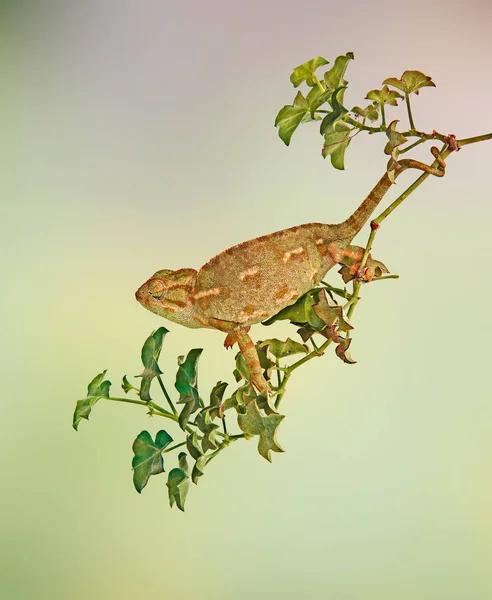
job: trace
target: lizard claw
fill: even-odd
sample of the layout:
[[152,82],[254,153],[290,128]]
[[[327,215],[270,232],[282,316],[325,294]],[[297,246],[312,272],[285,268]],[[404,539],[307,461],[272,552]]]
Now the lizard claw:
[[228,333],[224,341],[224,346],[227,350],[233,347],[236,342],[237,344],[237,337],[235,333]]

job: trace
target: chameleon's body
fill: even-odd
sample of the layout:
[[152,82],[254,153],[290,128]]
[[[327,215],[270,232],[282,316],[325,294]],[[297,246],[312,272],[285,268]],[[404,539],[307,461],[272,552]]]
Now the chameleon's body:
[[[249,326],[267,319],[295,301],[318,284],[329,270],[346,256],[361,260],[361,248],[350,247],[350,242],[360,230],[393,183],[386,173],[351,217],[342,223],[334,225],[315,223],[301,225],[256,238],[229,248],[208,261],[198,272],[194,269],[166,270],[158,271],[137,290],[136,298],[147,309],[168,319],[188,327],[214,328],[227,333],[225,344],[228,348],[237,341],[251,372],[251,382],[262,392],[268,389],[261,371],[256,350],[248,334]],[[401,160],[396,175],[410,167],[425,170],[414,161]]]

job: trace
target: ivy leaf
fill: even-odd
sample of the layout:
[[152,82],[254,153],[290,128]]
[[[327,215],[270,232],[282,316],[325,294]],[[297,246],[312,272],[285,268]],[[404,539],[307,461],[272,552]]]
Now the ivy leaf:
[[256,344],[256,348],[260,364],[260,366],[263,370],[263,375],[268,382],[271,378],[271,374],[272,370],[275,366],[275,363],[268,357],[267,352],[267,348],[261,346],[259,342]]
[[200,456],[196,461],[192,471],[192,480],[194,484],[198,484],[198,480],[204,473],[204,469],[206,464],[207,458],[204,456]]
[[311,86],[317,85],[314,73],[320,66],[328,64],[328,61],[322,57],[318,56],[295,68],[290,76],[290,80],[295,87],[297,87],[304,81],[306,81],[307,85],[313,87]]
[[299,343],[289,338],[284,341],[274,338],[260,342],[260,346],[267,349],[274,356],[278,359],[294,354],[307,353],[309,350],[307,346]]
[[136,390],[138,394],[140,392],[139,388],[134,387],[128,380],[126,375],[125,375],[122,380],[122,389],[127,393],[132,390]]
[[256,400],[252,400],[247,406],[245,414],[238,414],[238,425],[243,432],[248,435],[259,435],[258,452],[267,460],[271,462],[271,451],[280,452],[284,451],[276,441],[276,431],[280,423],[283,419],[285,415],[275,414],[266,416],[262,415],[258,407]]
[[189,468],[187,460],[187,456],[185,452],[180,452],[178,456],[178,464],[179,468],[183,470],[185,473],[189,475]]
[[141,355],[141,359],[144,366],[144,372],[137,377],[142,377],[142,381],[139,394],[141,400],[148,402],[152,400],[150,393],[150,386],[153,379],[162,373],[157,362],[159,358],[162,347],[163,340],[168,331],[165,327],[160,327],[149,336],[142,347]]
[[203,452],[199,442],[198,433],[194,432],[186,437],[186,446],[191,456],[196,460],[197,460],[202,456]]
[[332,94],[332,90],[328,89],[329,90],[322,91],[315,85],[309,92],[306,98],[306,101],[310,111],[311,118],[319,120],[322,117],[314,114],[317,109],[331,98]]
[[367,107],[363,108],[356,106],[352,108],[351,112],[355,113],[355,114],[368,119],[372,122],[376,121],[379,116],[379,105],[376,103],[370,103]]
[[352,358],[348,350],[351,344],[352,340],[351,338],[348,339],[344,338],[339,340],[339,342],[335,350],[337,356],[344,362],[348,364],[355,364],[356,362]]
[[177,507],[184,512],[185,501],[189,490],[190,480],[188,475],[182,468],[174,468],[169,472],[167,484],[170,504],[171,508],[176,503]]
[[398,106],[398,99],[403,99],[403,96],[393,90],[389,90],[388,86],[384,85],[381,90],[370,90],[366,96],[366,99],[372,100],[381,106],[383,106],[387,104],[393,106]]
[[211,392],[210,397],[210,412],[212,419],[217,417],[222,419],[224,411],[222,404],[222,400],[226,389],[228,385],[226,382],[221,382],[219,381],[214,387]]
[[293,103],[293,106],[302,108],[307,109],[309,108],[309,103],[300,90],[297,93]]
[[133,444],[132,448],[135,455],[132,460],[133,476],[133,481],[136,491],[141,493],[145,486],[146,486],[151,475],[155,475],[164,472],[164,463],[162,455],[162,451],[173,441],[172,437],[164,430],[160,430],[157,434],[154,442],[149,432],[145,430],[138,435]]
[[234,375],[237,383],[242,380],[249,382],[250,378],[250,372],[243,355],[239,351],[235,357],[235,363],[236,367],[233,372]]
[[388,126],[386,133],[389,140],[384,149],[384,153],[391,156],[387,166],[387,171],[391,181],[394,181],[395,177],[395,170],[396,170],[399,151],[398,147],[408,141],[406,137],[396,130],[396,125],[399,121],[394,119]]
[[324,74],[324,80],[329,90],[333,91],[341,87],[346,87],[348,83],[344,78],[345,71],[348,65],[349,61],[354,59],[354,54],[351,52],[337,57],[332,68]]
[[414,70],[407,70],[402,75],[401,79],[393,78],[386,78],[383,83],[393,86],[407,94],[414,93],[418,95],[419,88],[428,87],[435,87],[435,83],[431,81],[431,76],[427,76],[422,72]]
[[396,130],[396,126],[399,121],[395,120],[389,124],[387,129],[386,134],[389,140],[384,149],[385,154],[389,155],[393,155],[394,149],[408,141],[406,137],[402,134]]
[[[301,123],[308,122],[314,120],[308,107],[306,107],[295,105],[285,105],[279,112],[275,120],[274,125],[279,128],[278,135],[286,145],[289,146],[291,138],[294,132]],[[299,97],[300,92],[298,94]]]
[[316,295],[319,293],[319,289],[313,289],[302,296],[293,304],[284,308],[278,313],[262,323],[264,325],[269,325],[280,320],[290,320],[293,324],[302,325],[308,323],[316,329],[323,329],[325,326],[324,322],[313,312],[312,307],[318,300]]
[[313,306],[313,309],[317,316],[329,327],[336,325],[336,329],[347,332],[353,329],[353,327],[350,323],[341,305],[336,304],[330,297],[324,289],[320,291],[318,303]]
[[204,408],[196,417],[195,422],[200,430],[204,435],[201,441],[202,448],[204,453],[208,451],[217,449],[216,436],[216,430],[218,429],[218,425],[212,422],[212,419],[208,408]]
[[343,95],[346,88],[345,87],[341,87],[332,92],[330,103],[332,107],[333,111],[325,116],[321,122],[320,127],[320,132],[322,136],[339,120],[345,115],[348,111],[342,104]]
[[110,380],[104,380],[107,370],[105,370],[99,374],[89,383],[88,387],[87,398],[77,401],[75,410],[73,416],[73,428],[78,431],[78,426],[82,418],[88,420],[92,408],[100,398],[108,398],[111,384]]
[[340,170],[344,170],[344,154],[351,140],[350,134],[351,128],[343,123],[341,122],[336,122],[333,129],[328,129],[324,136],[324,144],[322,150],[322,155],[325,159],[329,154],[333,168]]
[[175,385],[176,390],[180,393],[180,397],[177,404],[185,404],[179,416],[179,423],[182,429],[185,430],[188,419],[190,415],[201,407],[201,402],[197,388],[197,363],[203,349],[198,348],[190,350],[185,359],[183,356],[178,357],[178,368]]

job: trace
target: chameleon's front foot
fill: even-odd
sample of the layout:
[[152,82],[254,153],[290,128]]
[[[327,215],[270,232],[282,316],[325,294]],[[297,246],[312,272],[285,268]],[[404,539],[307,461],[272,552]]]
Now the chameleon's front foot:
[[[224,341],[224,347],[227,349],[233,348],[234,344],[238,343],[238,338],[236,332],[229,332],[226,336],[225,340]],[[249,326],[242,329],[247,333],[248,331],[249,333],[250,327]]]

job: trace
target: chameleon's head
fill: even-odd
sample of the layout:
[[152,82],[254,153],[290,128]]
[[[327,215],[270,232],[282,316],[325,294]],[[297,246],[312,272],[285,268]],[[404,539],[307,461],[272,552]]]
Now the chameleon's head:
[[201,326],[193,318],[193,293],[196,277],[196,271],[192,269],[182,269],[177,271],[167,270],[161,270],[157,272],[140,287],[135,294],[137,301],[150,311],[170,320],[192,328]]

